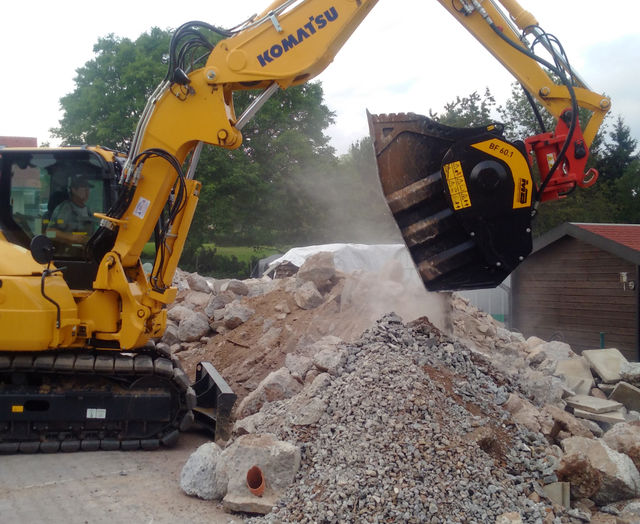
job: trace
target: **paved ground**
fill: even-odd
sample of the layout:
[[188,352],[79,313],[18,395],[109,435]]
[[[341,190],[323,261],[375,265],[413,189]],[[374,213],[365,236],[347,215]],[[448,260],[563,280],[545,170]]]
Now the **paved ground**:
[[186,496],[179,488],[179,472],[189,456],[206,439],[196,434],[183,434],[177,446],[171,450],[124,452],[91,452],[0,456],[0,518],[2,522],[73,524],[125,523],[130,524],[198,523],[219,524],[242,522],[242,518],[224,513],[220,507],[214,503]]

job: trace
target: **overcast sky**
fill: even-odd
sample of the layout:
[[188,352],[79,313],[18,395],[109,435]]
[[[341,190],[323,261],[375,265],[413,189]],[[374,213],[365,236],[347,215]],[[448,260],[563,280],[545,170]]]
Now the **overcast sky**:
[[[368,134],[365,109],[375,113],[440,111],[446,102],[488,86],[501,103],[508,97],[512,78],[435,0],[380,0],[369,16],[357,30],[327,70],[320,75],[327,105],[336,113],[336,124],[329,129],[333,144],[342,154],[353,142]],[[234,26],[269,4],[271,0],[236,0],[232,2],[192,0],[187,2],[110,0],[108,5],[88,0],[56,2],[35,0],[7,3],[3,8],[3,26],[0,32],[0,62],[2,66],[0,136],[37,136],[39,143],[48,140],[57,145],[48,135],[49,128],[57,126],[60,118],[59,99],[73,90],[75,71],[93,57],[92,49],[98,38],[110,33],[133,39],[153,27],[174,28],[189,20],[200,20],[224,27]],[[640,2],[636,0],[520,0],[523,6],[533,12],[542,27],[560,39],[574,68],[594,90],[612,96],[614,115],[621,114],[636,139],[640,139]]]

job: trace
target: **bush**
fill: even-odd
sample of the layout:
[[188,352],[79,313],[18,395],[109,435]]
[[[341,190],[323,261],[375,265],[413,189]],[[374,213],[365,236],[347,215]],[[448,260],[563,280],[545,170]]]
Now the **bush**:
[[251,269],[258,261],[258,257],[252,257],[250,261],[240,261],[235,255],[227,256],[216,253],[218,248],[201,246],[193,252],[193,256],[185,257],[183,255],[180,265],[181,269],[192,272],[197,272],[202,275],[218,278],[228,278],[245,279],[250,277]]

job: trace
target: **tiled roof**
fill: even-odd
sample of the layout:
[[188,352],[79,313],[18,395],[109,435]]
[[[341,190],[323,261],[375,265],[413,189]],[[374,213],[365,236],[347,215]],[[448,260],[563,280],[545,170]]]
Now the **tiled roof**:
[[613,254],[636,265],[640,266],[640,224],[611,224],[577,223],[566,222],[535,239],[533,243],[533,253],[544,249],[549,245],[566,236],[572,237]]
[[601,224],[579,223],[574,223],[574,225],[615,242],[628,247],[632,249],[640,251],[640,224]]
[[0,136],[0,146],[11,147],[37,147],[37,138],[33,137],[22,137],[4,136]]

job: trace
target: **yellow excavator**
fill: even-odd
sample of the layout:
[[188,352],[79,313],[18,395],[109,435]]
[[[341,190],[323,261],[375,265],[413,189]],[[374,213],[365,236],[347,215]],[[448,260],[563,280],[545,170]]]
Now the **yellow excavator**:
[[[200,22],[188,22],[175,31],[170,45],[168,75],[149,98],[127,155],[96,146],[31,149],[0,148],[0,453],[153,448],[172,445],[194,420],[221,433],[236,397],[211,363],[200,362],[193,385],[174,359],[152,343],[165,332],[166,308],[177,297],[172,282],[202,187],[193,177],[203,143],[232,150],[242,144],[242,128],[275,91],[302,84],[319,75],[378,1],[374,0],[276,0],[261,13],[228,31]],[[527,93],[557,119],[556,129],[513,142],[506,139],[499,122],[472,129],[455,129],[414,114],[368,115],[384,194],[428,290],[471,289],[498,285],[531,251],[531,221],[539,202],[561,198],[576,187],[593,185],[598,174],[586,168],[589,148],[610,106],[609,98],[591,91],[571,68],[556,40],[541,29],[532,15],[510,0],[439,0],[441,5],[469,31],[520,81]],[[258,89],[254,102],[240,115],[235,115],[234,92]],[[152,270],[144,270],[139,256],[152,237],[157,248]],[[583,126],[579,121],[579,111],[591,115]]]

